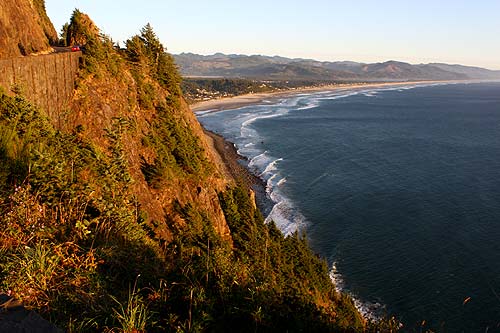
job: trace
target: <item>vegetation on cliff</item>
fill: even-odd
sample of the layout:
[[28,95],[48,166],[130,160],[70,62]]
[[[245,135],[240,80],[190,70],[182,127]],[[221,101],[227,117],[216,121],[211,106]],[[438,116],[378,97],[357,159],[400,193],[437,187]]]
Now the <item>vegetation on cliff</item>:
[[365,324],[349,298],[336,292],[328,276],[326,264],[311,252],[305,239],[297,234],[285,238],[273,224],[266,225],[251,201],[247,188],[223,179],[204,139],[200,126],[184,102],[180,89],[180,78],[172,58],[165,50],[149,25],[127,42],[126,49],[117,49],[108,37],[102,35],[85,14],[76,10],[67,29],[70,40],[86,41],[86,50],[71,109],[56,120],[48,118],[44,112],[18,95],[12,96],[0,91],[0,254],[0,289],[7,290],[26,304],[69,332],[106,331],[118,332],[209,331],[373,331],[391,327]]

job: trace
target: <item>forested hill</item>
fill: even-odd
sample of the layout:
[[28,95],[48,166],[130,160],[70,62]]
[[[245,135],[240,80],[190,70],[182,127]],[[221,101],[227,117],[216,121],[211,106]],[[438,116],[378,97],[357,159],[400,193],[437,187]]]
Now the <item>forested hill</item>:
[[396,81],[419,80],[455,80],[478,79],[500,79],[500,72],[481,68],[457,65],[437,64],[420,64],[416,65],[395,61],[368,64],[348,61],[330,62],[324,62],[308,59],[293,59],[276,56],[272,57],[257,55],[248,56],[244,55],[227,55],[219,53],[206,56],[189,53],[183,53],[175,56],[176,61],[180,67],[182,75],[190,77],[211,77],[244,78],[263,80],[307,80],[330,81],[348,80],[361,81]]
[[[180,89],[180,77],[172,56],[166,51],[149,24],[130,38],[122,50],[101,32],[87,15],[75,9],[66,31],[68,41],[85,45],[71,100],[67,108],[50,117],[43,108],[28,102],[21,86],[0,87],[0,266],[0,294],[8,294],[68,332],[299,332],[353,332],[390,331],[395,322],[369,323],[362,319],[350,298],[337,292],[329,277],[327,264],[311,252],[304,237],[297,234],[285,238],[272,223],[265,225],[248,188],[237,179],[227,178],[225,168],[184,99]],[[30,0],[4,0],[0,5],[3,13],[7,5],[31,6]],[[25,26],[11,16],[12,29],[23,30]]]

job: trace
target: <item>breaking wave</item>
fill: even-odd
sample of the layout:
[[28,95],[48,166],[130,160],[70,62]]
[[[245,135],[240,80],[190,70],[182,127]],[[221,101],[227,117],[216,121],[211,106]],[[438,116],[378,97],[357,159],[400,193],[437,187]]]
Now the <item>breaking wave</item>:
[[330,277],[336,288],[337,292],[347,294],[353,301],[356,308],[362,315],[366,319],[374,321],[379,321],[383,316],[386,310],[386,306],[378,302],[370,302],[362,300],[358,296],[346,289],[345,282],[342,275],[340,273],[337,268],[337,264],[338,263],[334,262],[331,269],[329,273]]

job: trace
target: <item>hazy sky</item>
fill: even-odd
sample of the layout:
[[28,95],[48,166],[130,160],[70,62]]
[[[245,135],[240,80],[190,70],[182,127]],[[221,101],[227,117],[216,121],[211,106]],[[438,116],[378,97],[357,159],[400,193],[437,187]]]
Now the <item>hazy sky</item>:
[[45,0],[48,13],[58,32],[64,22],[68,21],[75,7],[88,14],[104,32],[120,43],[136,33],[147,23],[151,23],[158,36],[171,53],[191,52],[203,54],[224,53],[279,55],[290,57],[314,58],[320,60],[349,60],[371,62],[398,60],[415,63],[441,62],[474,65],[500,70],[500,0],[342,0],[319,0],[297,1],[267,0],[240,1],[228,0],[123,0],[119,1],[103,0]]

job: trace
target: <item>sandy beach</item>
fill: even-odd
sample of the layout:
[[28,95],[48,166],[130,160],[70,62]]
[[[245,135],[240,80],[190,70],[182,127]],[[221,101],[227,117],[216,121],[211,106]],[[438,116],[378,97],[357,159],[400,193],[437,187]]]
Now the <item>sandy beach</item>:
[[405,82],[372,83],[360,83],[344,84],[328,85],[317,87],[293,89],[281,91],[266,93],[247,94],[231,97],[198,102],[190,106],[193,112],[212,111],[217,111],[233,109],[260,103],[268,99],[272,99],[285,97],[303,93],[310,93],[324,91],[333,91],[343,89],[356,89],[371,88],[391,86],[402,86],[420,84],[449,83],[454,81],[409,81]]

